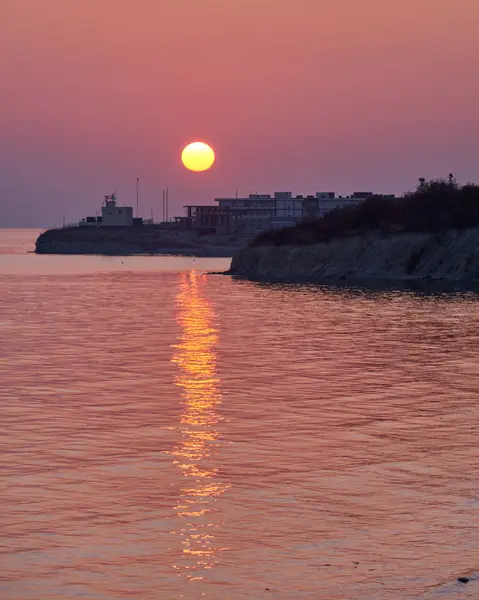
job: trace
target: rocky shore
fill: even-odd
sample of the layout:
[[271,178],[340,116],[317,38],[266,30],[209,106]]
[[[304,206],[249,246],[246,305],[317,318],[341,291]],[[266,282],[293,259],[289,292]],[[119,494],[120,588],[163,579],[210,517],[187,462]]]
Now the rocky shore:
[[161,229],[156,226],[143,225],[136,227],[68,227],[60,229],[50,229],[41,234],[36,241],[35,253],[40,254],[93,254],[116,255],[149,254],[224,257],[232,256],[241,246],[241,241],[230,237],[197,236],[187,231],[183,232]]
[[373,234],[340,238],[311,245],[251,245],[237,252],[233,257],[229,273],[235,276],[264,281],[289,282],[317,282],[331,280],[441,280],[461,282],[479,282],[479,228],[459,230],[450,230],[444,233],[423,233]]

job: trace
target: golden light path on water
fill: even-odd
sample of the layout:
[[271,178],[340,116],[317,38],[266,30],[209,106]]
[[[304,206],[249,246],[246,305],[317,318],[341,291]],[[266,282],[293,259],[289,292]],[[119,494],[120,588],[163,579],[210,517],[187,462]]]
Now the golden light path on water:
[[221,420],[217,410],[221,401],[215,351],[218,339],[218,332],[214,325],[214,312],[202,290],[207,284],[207,277],[192,271],[181,274],[180,289],[176,299],[177,312],[176,319],[181,328],[180,342],[174,346],[175,351],[171,359],[179,370],[174,382],[181,388],[183,410],[180,422],[182,441],[172,452],[174,459],[173,463],[183,474],[186,480],[180,491],[180,500],[175,509],[184,524],[180,531],[174,531],[181,537],[182,553],[182,562],[173,566],[186,575],[188,579],[204,579],[206,570],[215,565],[221,552],[229,549],[217,547],[215,543],[215,530],[221,525],[215,517],[217,513],[216,501],[232,485],[218,478],[218,469],[214,465],[214,459],[217,455],[221,444],[217,427]]

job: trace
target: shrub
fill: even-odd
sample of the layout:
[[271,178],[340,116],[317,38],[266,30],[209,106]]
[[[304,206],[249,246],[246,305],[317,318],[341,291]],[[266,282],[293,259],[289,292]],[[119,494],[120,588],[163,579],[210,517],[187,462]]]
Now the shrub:
[[271,245],[275,246],[290,245],[306,245],[329,241],[338,238],[377,232],[387,234],[406,232],[439,232],[451,229],[461,229],[479,226],[479,186],[471,183],[461,187],[450,176],[449,181],[441,180],[426,181],[421,179],[416,190],[407,193],[401,198],[392,199],[378,195],[369,197],[356,206],[333,210],[320,218],[302,222],[293,227],[263,232],[249,244],[252,246]]

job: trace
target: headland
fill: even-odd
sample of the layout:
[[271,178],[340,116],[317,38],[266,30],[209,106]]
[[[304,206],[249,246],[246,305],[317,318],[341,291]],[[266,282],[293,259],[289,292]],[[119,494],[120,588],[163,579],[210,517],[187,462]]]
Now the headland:
[[240,248],[237,237],[229,236],[199,236],[189,232],[170,231],[159,225],[142,224],[138,226],[126,227],[119,226],[103,227],[67,227],[47,230],[38,237],[35,250],[36,254],[93,254],[116,255],[151,254],[223,257],[229,257]]
[[293,227],[263,233],[234,255],[229,273],[235,276],[264,281],[289,282],[318,282],[337,280],[439,280],[476,283],[479,279],[479,186],[473,185],[458,186],[451,176],[449,181],[421,181],[417,189],[401,198],[387,199],[380,196],[370,197],[357,206],[335,210],[318,219],[303,222]]
[[35,250],[36,254],[100,254],[111,255],[158,254],[222,257],[232,256],[233,253],[246,244],[246,240],[240,236],[225,232],[218,234],[210,230],[190,227],[178,227],[178,222],[155,223],[151,220],[133,217],[133,210],[131,206],[121,206],[117,204],[115,194],[105,196],[101,209],[97,215],[83,219],[77,224],[65,227],[49,229],[37,237]]
[[[136,254],[140,253],[171,254],[184,254],[202,256],[232,256],[234,252],[244,247],[258,233],[291,226],[306,219],[316,218],[340,207],[352,207],[375,194],[371,192],[355,192],[349,196],[338,196],[333,192],[318,192],[314,195],[295,195],[291,192],[276,192],[272,194],[250,194],[246,198],[240,196],[215,198],[214,203],[205,205],[191,204],[185,206],[186,215],[168,218],[168,189],[163,190],[163,221],[156,223],[151,219],[143,219],[138,216],[138,182],[137,178],[137,205],[135,218],[132,206],[118,205],[115,194],[105,196],[100,210],[93,216],[89,216],[70,226],[48,230],[38,238],[36,253],[81,254]],[[395,196],[384,196],[390,199]]]

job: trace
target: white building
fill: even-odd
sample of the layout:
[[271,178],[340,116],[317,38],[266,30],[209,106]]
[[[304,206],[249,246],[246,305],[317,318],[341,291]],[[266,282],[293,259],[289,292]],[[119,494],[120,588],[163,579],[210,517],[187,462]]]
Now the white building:
[[304,207],[303,218],[309,219],[322,217],[333,210],[354,206],[362,202],[369,197],[373,196],[373,192],[356,192],[349,196],[344,197],[338,196],[333,192],[317,192],[315,196],[307,196],[304,200]]
[[299,196],[293,197],[292,192],[274,192],[275,208],[275,218],[279,221],[283,220],[295,222],[303,218],[303,208],[304,200],[303,196]]
[[220,212],[228,214],[228,227],[230,231],[242,234],[251,234],[258,233],[269,227],[269,223],[274,219],[276,212],[276,204],[275,199],[268,194],[251,194],[246,198],[218,198],[214,201],[218,203],[217,207]]
[[102,226],[133,226],[133,208],[126,206],[116,206],[116,198],[114,193],[110,196],[106,196],[102,208]]
[[285,191],[281,192],[275,192],[273,196],[264,194],[251,194],[246,198],[219,198],[215,199],[221,212],[227,211],[230,215],[229,224],[230,230],[239,233],[256,233],[268,229],[292,226],[301,221],[308,219],[321,217],[335,209],[358,204],[374,194],[370,192],[356,192],[347,197],[336,196],[335,192],[318,192],[314,195],[305,196],[301,195],[293,196],[292,192]]
[[115,193],[109,196],[105,194],[104,198],[104,202],[101,209],[101,216],[93,217],[87,217],[86,219],[82,219],[79,224],[81,226],[120,226],[129,227],[133,226],[134,221],[133,216],[133,208],[128,206],[117,206]]
[[318,192],[314,195],[303,196],[299,195],[295,196],[290,192],[275,192],[273,196],[266,194],[251,194],[247,197],[221,198],[215,198],[216,205],[187,205],[187,216],[185,220],[185,227],[218,233],[255,234],[268,229],[291,226],[301,221],[321,217],[335,209],[357,205],[374,194],[370,192],[356,192],[346,197],[338,196],[333,192]]

